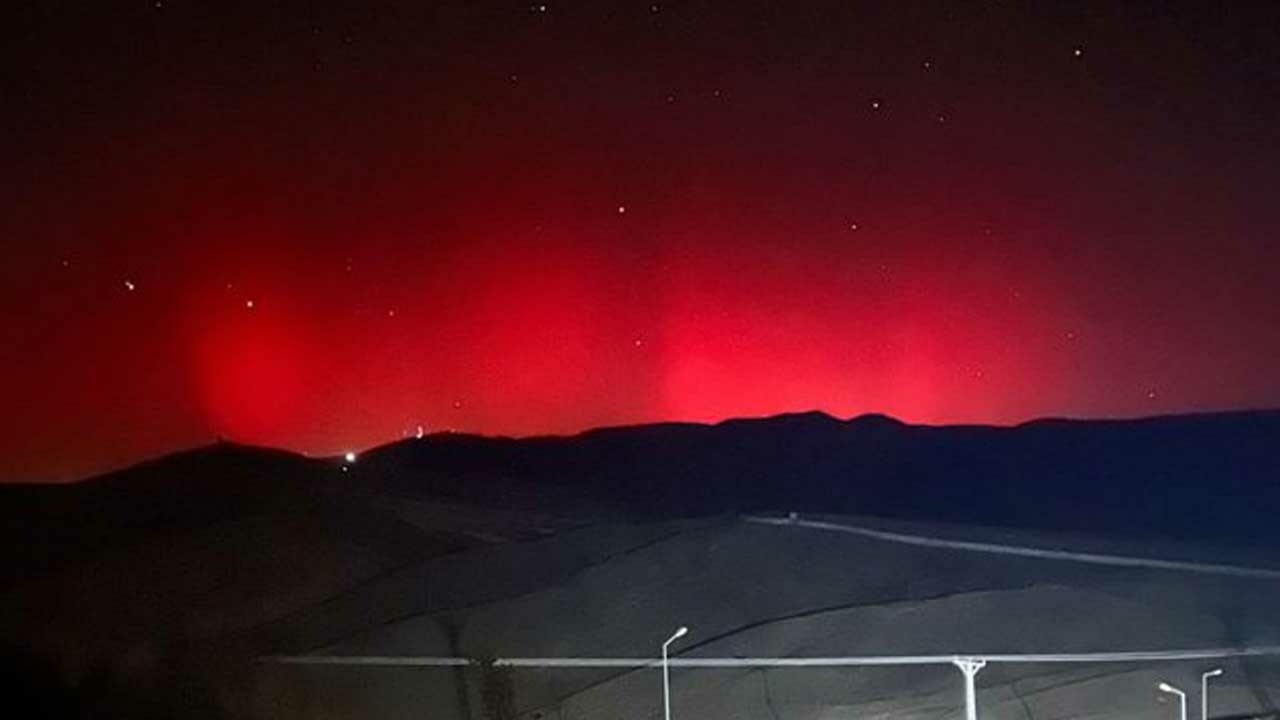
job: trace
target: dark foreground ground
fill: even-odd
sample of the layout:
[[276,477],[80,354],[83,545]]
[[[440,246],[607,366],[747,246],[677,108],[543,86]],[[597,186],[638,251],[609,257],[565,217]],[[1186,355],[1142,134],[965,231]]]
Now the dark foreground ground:
[[[665,425],[595,431],[577,437],[516,440],[444,435],[373,449],[344,471],[339,462],[228,444],[183,453],[66,487],[0,488],[5,575],[0,610],[7,698],[31,695],[46,702],[48,717],[493,717],[654,717],[652,673],[522,672],[505,679],[503,710],[486,707],[486,680],[464,672],[280,667],[252,662],[268,653],[651,656],[674,624],[695,628],[681,652],[712,655],[1099,650],[1275,642],[1276,583],[1083,566],[916,547],[742,522],[748,511],[854,514],[848,521],[932,536],[1280,567],[1275,517],[1280,505],[1280,413],[1260,412],[1116,422],[1044,421],[1015,428],[907,426],[879,416],[842,421],[815,414],[708,425]],[[885,672],[681,673],[681,702],[707,717],[816,718],[884,713],[936,717],[954,712],[955,673]],[[1196,685],[1192,667],[992,669],[983,673],[988,715],[1169,715],[1147,682],[1160,673]],[[1215,696],[1222,712],[1269,712],[1275,678],[1270,661],[1233,664]]]

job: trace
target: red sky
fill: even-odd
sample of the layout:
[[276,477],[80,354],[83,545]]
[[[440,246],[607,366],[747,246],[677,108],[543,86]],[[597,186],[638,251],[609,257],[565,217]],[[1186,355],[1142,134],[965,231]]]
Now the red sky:
[[222,436],[323,454],[388,441],[421,427],[508,434],[565,433],[603,424],[713,419],[819,408],[840,416],[880,411],[910,421],[1012,423],[1040,416],[1125,416],[1280,404],[1280,324],[1272,295],[1280,277],[1271,194],[1276,178],[1276,46],[1257,16],[1208,17],[1177,7],[1162,16],[1090,6],[1067,12],[913,6],[869,12],[834,4],[799,13],[763,4],[604,5],[596,9],[463,4],[425,10],[406,4],[259,12],[144,3],[125,12],[29,9],[15,19],[26,64],[6,77],[25,110],[6,119],[12,211],[0,224],[11,252],[1,273],[0,312],[9,341],[0,350],[0,380],[10,411],[0,416],[0,479],[65,479]]

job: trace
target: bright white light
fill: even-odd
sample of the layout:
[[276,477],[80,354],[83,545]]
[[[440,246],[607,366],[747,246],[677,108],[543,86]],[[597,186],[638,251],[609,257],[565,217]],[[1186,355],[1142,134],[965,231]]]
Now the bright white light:
[[684,636],[688,631],[688,627],[680,626],[662,645],[664,653],[665,653],[667,647],[673,643],[678,639]]
[[133,291],[136,289],[136,285],[130,280],[125,280],[124,285],[127,291]]
[[418,439],[422,439],[424,436],[424,429],[422,425],[418,425],[416,429],[416,433],[415,437]]
[[356,461],[357,457],[356,453],[352,451],[349,451],[344,454],[344,460],[348,463],[353,463]]
[[1204,673],[1202,676],[1206,678],[1219,676],[1223,674],[1223,668],[1218,668]]

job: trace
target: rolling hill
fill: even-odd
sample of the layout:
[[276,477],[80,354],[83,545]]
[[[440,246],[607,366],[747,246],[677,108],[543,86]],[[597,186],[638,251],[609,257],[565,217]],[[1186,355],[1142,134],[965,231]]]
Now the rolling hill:
[[[123,707],[119,694],[166,698],[131,716],[199,705],[208,716],[486,718],[485,682],[471,671],[262,665],[251,661],[260,654],[524,656],[651,656],[669,628],[682,622],[695,628],[681,651],[696,656],[1094,650],[1280,642],[1271,610],[1280,598],[1277,582],[998,556],[751,523],[749,512],[798,512],[928,537],[1280,567],[1280,536],[1271,520],[1280,503],[1280,411],[1111,421],[1041,421],[1011,428],[911,426],[878,415],[842,420],[814,413],[706,425],[668,424],[596,430],[576,436],[516,439],[444,434],[369,449],[354,464],[226,443],[184,452],[69,486],[0,486],[6,589],[0,596],[0,639],[22,668],[47,661],[61,693],[96,707]],[[695,716],[815,718],[888,713],[922,718],[954,715],[955,671],[757,671],[682,671],[676,679],[685,712]],[[993,668],[983,673],[992,710],[1014,717],[1142,714],[1158,706],[1144,683],[1154,667]],[[521,717],[654,717],[652,671],[523,671],[506,678],[511,710]],[[1279,682],[1270,661],[1234,663],[1221,697],[1234,712],[1266,712]],[[1114,694],[1125,682],[1146,688],[1119,703]],[[173,698],[159,687],[199,688]]]

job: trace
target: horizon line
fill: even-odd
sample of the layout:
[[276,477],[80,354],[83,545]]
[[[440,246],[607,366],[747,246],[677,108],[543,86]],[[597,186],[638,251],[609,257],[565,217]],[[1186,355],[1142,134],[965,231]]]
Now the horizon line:
[[844,417],[819,409],[796,410],[760,415],[734,415],[715,420],[660,420],[588,427],[574,432],[517,434],[485,433],[477,431],[448,429],[425,433],[421,437],[402,436],[361,448],[349,446],[337,450],[316,452],[283,446],[244,441],[219,434],[210,442],[179,447],[95,470],[73,477],[46,479],[0,479],[0,486],[19,487],[76,485],[183,455],[226,446],[286,454],[322,462],[338,462],[349,452],[358,456],[406,443],[443,438],[472,438],[495,441],[515,442],[577,439],[594,434],[666,426],[714,428],[735,423],[773,421],[804,416],[820,416],[841,424],[851,424],[862,420],[883,419],[908,428],[940,429],[957,428],[981,428],[997,430],[1015,430],[1033,425],[1051,423],[1088,423],[1101,424],[1151,422],[1165,420],[1280,413],[1280,407],[1251,407],[1160,413],[1145,415],[1111,415],[1091,416],[1051,415],[1035,417],[1012,423],[956,422],[946,423],[912,422],[884,413],[871,411]]

